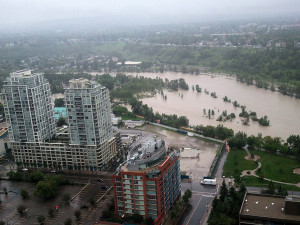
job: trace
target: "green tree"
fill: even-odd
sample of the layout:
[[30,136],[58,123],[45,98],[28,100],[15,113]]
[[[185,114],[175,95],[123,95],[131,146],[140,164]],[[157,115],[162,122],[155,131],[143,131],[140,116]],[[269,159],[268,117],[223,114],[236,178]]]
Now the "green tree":
[[66,119],[62,117],[60,117],[57,122],[57,126],[59,127],[63,127],[61,126],[67,125]]
[[54,216],[54,209],[53,208],[49,208],[48,211],[48,216],[51,218],[55,217]]
[[20,195],[22,196],[22,199],[28,199],[29,197],[29,195],[27,191],[23,189],[20,191]]
[[142,215],[135,213],[131,216],[132,221],[135,223],[142,223],[143,221],[144,220]]
[[67,218],[69,219],[65,220],[64,225],[72,225],[72,219],[71,218]]
[[239,192],[244,194],[247,190],[243,182],[242,182],[239,189]]
[[146,219],[145,217],[144,224],[147,225],[154,225],[154,221],[151,217],[147,217]]
[[189,199],[192,197],[192,193],[190,189],[187,189],[184,194],[183,197],[183,201],[186,205],[187,204],[189,203]]
[[23,205],[19,205],[17,208],[18,213],[22,216],[24,215],[26,207]]
[[30,181],[34,182],[38,182],[43,180],[45,175],[44,174],[44,173],[38,170],[33,171],[30,175]]
[[65,106],[64,99],[65,98],[58,98],[54,100],[55,107],[64,107]]
[[43,225],[45,221],[45,216],[43,215],[39,215],[37,218],[38,223],[41,225]]
[[78,219],[78,222],[81,218],[81,211],[80,210],[76,210],[74,213],[74,214],[76,218],[77,221]]
[[128,112],[127,108],[119,105],[115,106],[113,109],[113,113],[117,116],[122,116],[124,114],[128,113]]
[[95,208],[96,204],[96,203],[92,197],[89,202],[91,207],[91,208]]
[[64,195],[63,193],[62,199],[63,203],[67,206],[71,205],[70,204],[71,197],[69,193],[65,193]]
[[224,178],[220,189],[220,199],[222,202],[226,199],[225,198],[228,194],[228,190],[227,186],[225,182],[225,180]]

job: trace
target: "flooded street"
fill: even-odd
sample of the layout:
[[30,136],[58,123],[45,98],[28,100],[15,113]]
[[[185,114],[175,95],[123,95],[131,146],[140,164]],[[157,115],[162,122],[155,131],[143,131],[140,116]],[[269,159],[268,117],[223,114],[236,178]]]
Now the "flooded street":
[[[222,124],[228,128],[232,128],[235,132],[240,131],[246,132],[248,135],[261,133],[265,136],[269,135],[273,137],[277,136],[286,139],[292,134],[298,135],[300,132],[300,122],[299,118],[300,108],[300,100],[285,96],[277,92],[273,92],[269,90],[260,89],[254,86],[248,86],[237,81],[232,77],[217,75],[210,76],[208,75],[194,75],[169,72],[167,73],[143,73],[138,75],[155,79],[157,77],[164,79],[174,80],[175,79],[184,78],[189,87],[188,91],[182,90],[170,92],[165,90],[164,92],[167,97],[166,101],[161,94],[156,94],[155,97],[142,99],[143,103],[153,108],[154,112],[187,116],[191,125],[215,125]],[[258,118],[267,115],[270,122],[270,127],[262,127],[258,122],[254,122],[250,119],[248,126],[242,124],[241,118],[237,115],[242,111],[239,107],[235,108],[232,103],[224,102],[223,99],[226,95],[232,102],[236,100],[241,105],[245,105],[248,112],[252,111],[256,112]],[[225,109],[228,114],[235,113],[236,118],[231,121],[221,122],[215,121],[218,117]],[[205,108],[207,113],[209,109],[214,110],[215,115],[210,118],[202,112]],[[216,92],[217,98],[210,97],[210,94],[204,94],[204,88],[211,92]],[[202,89],[201,93],[192,90],[192,86],[198,84]]]

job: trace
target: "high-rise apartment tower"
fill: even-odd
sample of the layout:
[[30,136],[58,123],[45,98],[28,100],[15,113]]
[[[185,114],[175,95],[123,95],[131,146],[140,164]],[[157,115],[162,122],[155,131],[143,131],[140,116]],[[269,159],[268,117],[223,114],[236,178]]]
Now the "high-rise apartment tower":
[[22,70],[10,74],[10,75],[4,82],[3,88],[4,90],[4,105],[6,118],[9,125],[9,136],[11,141],[18,142],[43,142],[51,138],[55,135],[55,123],[53,107],[51,100],[51,95],[49,82],[44,77],[42,73],[33,73],[27,70]]

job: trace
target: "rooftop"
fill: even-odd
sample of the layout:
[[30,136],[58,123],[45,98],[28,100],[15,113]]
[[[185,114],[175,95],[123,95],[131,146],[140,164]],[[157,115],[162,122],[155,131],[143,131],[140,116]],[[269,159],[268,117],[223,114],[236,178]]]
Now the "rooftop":
[[267,218],[273,219],[276,220],[295,221],[299,221],[300,224],[300,207],[299,210],[299,214],[294,215],[288,214],[287,214],[285,209],[286,201],[290,201],[292,198],[292,201],[299,201],[299,199],[297,198],[286,197],[280,196],[272,196],[257,194],[250,193],[246,193],[246,195],[243,203],[241,208],[240,215],[244,217]]
[[23,69],[25,70],[21,70],[10,73],[10,76],[31,76],[32,75],[32,71],[31,70]]
[[139,148],[135,148],[130,152],[128,153],[127,160],[118,168],[119,172],[120,170],[125,171],[145,171],[150,172],[158,171],[158,165],[163,162],[166,158],[168,149],[164,141],[160,139],[156,138],[149,138],[151,137],[144,139],[142,143],[140,144]]

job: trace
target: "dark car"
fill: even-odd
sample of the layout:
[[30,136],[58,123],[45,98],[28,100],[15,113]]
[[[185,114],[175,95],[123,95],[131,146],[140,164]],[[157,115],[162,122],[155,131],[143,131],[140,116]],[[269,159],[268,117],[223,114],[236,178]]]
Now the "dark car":
[[102,186],[103,191],[104,190],[107,190],[108,188],[108,186]]
[[96,181],[101,182],[105,181],[102,179],[97,179]]

